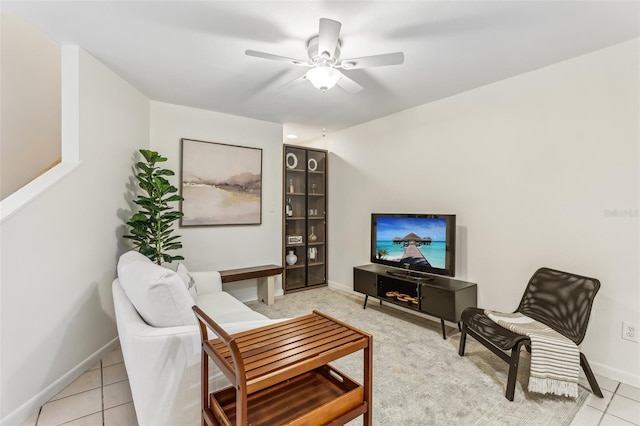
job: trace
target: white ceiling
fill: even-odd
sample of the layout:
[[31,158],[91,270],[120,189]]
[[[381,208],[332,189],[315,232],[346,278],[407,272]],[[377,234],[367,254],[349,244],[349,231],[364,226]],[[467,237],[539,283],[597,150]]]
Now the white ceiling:
[[[324,126],[329,133],[549,65],[576,56],[639,37],[640,1],[453,1],[235,1],[4,1],[0,3],[2,13],[17,14],[62,44],[78,44],[153,100],[205,109],[284,124],[285,133],[296,133],[304,140],[320,137]],[[337,86],[323,94],[309,83],[281,87],[306,72],[306,68],[244,55],[247,49],[307,60],[306,41],[318,33],[318,20],[322,17],[341,21],[342,58],[356,57],[403,51],[406,57],[403,65],[346,71],[347,75],[365,88],[352,96]]]

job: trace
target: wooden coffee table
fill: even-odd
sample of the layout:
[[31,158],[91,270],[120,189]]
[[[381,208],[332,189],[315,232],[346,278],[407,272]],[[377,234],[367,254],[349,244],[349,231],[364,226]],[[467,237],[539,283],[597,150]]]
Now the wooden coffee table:
[[[316,311],[311,314],[256,329],[229,335],[196,306],[193,306],[199,321],[203,343],[202,350],[202,422],[211,426],[224,425],[308,425],[343,424],[364,414],[364,425],[371,425],[372,375],[372,336],[347,324]],[[363,349],[364,376],[361,385],[328,364],[328,363]],[[229,380],[232,386],[222,390],[210,393],[208,389],[208,358],[212,359]],[[219,336],[210,341],[206,329],[207,325]]]

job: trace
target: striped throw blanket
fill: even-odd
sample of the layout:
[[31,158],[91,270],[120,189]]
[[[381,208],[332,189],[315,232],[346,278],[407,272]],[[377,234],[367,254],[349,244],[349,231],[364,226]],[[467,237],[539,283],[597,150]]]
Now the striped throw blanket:
[[579,349],[575,343],[544,324],[519,313],[502,313],[485,310],[485,314],[493,321],[499,325],[515,333],[528,336],[531,341],[531,360],[528,390],[537,393],[548,393],[576,398],[578,394],[578,379],[580,364]]

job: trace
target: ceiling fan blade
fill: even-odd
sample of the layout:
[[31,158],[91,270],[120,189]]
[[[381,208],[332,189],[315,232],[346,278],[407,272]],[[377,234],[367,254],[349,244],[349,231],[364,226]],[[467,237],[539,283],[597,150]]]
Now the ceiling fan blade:
[[279,88],[280,90],[298,86],[299,85],[307,81],[306,72],[303,75],[297,78],[286,83]]
[[340,79],[338,80],[337,85],[343,88],[347,93],[354,94],[360,92],[364,88],[353,80],[348,77],[343,73],[341,73],[342,75]]
[[334,57],[339,38],[341,26],[340,22],[325,18],[321,18],[319,24],[318,49],[318,54],[325,59],[329,59]]
[[246,50],[245,53],[247,55],[265,59],[272,60],[289,63],[294,65],[307,66],[312,66],[307,61],[276,55],[271,54],[252,50]]
[[340,64],[340,67],[347,70],[393,65],[398,65],[404,63],[404,55],[402,51],[393,53],[369,56],[342,60]]

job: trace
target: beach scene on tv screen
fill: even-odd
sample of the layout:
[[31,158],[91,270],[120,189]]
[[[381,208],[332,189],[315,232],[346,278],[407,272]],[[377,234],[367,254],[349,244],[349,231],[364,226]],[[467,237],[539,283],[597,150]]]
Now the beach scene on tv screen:
[[431,218],[387,217],[379,216],[376,222],[376,257],[381,260],[444,269],[445,265],[446,245],[446,218]]

